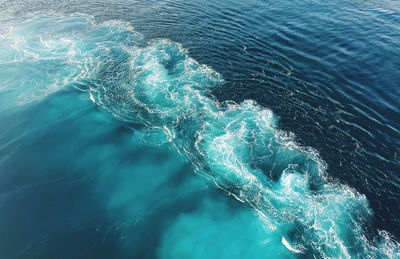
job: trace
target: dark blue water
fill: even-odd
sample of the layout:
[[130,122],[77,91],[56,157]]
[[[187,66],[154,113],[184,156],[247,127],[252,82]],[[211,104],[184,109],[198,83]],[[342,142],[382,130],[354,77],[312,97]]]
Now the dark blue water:
[[354,258],[400,258],[400,71],[400,3],[395,1],[214,1],[0,1],[0,258]]

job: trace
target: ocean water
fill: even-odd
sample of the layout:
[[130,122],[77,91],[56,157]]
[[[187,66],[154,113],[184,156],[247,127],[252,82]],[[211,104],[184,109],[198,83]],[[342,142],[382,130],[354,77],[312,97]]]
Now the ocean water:
[[395,1],[235,1],[18,1],[0,0],[0,258],[400,258],[400,3]]

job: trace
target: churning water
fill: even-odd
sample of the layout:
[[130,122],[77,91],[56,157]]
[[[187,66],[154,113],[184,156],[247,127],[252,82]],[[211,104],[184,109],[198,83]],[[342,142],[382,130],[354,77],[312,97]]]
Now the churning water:
[[399,258],[400,216],[400,4],[388,1],[370,2],[270,1],[253,0],[249,1],[90,1],[85,3],[78,1],[0,1],[0,258],[312,258]]

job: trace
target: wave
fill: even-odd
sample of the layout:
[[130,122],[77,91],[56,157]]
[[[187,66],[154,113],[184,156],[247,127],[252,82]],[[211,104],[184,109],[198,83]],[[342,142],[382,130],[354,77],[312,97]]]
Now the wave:
[[0,50],[0,76],[7,79],[0,87],[3,96],[21,105],[36,101],[69,86],[88,92],[92,101],[122,120],[140,122],[148,127],[148,132],[160,131],[165,137],[153,141],[169,142],[176,150],[190,161],[197,173],[210,179],[220,188],[239,201],[249,204],[256,211],[267,230],[280,240],[282,245],[298,256],[307,256],[346,258],[352,257],[373,258],[387,257],[391,258],[400,257],[399,244],[386,232],[381,231],[375,240],[369,240],[363,229],[372,213],[366,197],[348,186],[337,183],[328,177],[325,163],[314,149],[298,146],[292,133],[282,132],[277,126],[277,119],[271,110],[261,107],[251,100],[239,104],[231,102],[220,103],[212,96],[210,89],[222,85],[224,81],[221,75],[208,66],[200,64],[189,56],[189,52],[179,44],[165,39],[146,41],[130,24],[115,20],[97,25],[90,17],[72,15],[68,17],[58,16],[36,16],[16,24],[11,22],[1,21]]

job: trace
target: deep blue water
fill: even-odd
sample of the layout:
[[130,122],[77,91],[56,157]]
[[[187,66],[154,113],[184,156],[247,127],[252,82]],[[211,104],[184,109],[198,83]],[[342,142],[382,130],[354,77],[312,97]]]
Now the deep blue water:
[[0,258],[400,258],[400,1],[235,1],[0,1]]

